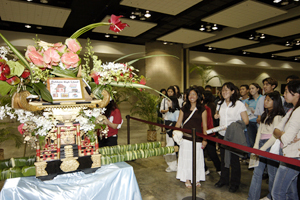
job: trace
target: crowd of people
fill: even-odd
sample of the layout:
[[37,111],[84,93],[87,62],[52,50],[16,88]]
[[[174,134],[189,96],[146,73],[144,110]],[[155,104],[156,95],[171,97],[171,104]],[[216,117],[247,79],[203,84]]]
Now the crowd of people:
[[[300,160],[300,123],[296,122],[300,114],[300,81],[298,76],[292,75],[286,78],[287,82],[283,96],[275,90],[278,85],[278,81],[270,76],[262,81],[262,89],[258,83],[245,84],[238,87],[231,82],[225,82],[218,91],[216,98],[212,93],[209,84],[204,88],[200,86],[192,86],[181,95],[179,86],[170,86],[167,90],[161,89],[169,98],[162,98],[159,112],[163,118],[161,122],[167,125],[187,129],[195,128],[198,134],[207,134],[207,130],[218,126],[223,128],[214,135],[218,138],[264,151]],[[233,150],[228,150],[225,145],[219,145],[220,158],[217,153],[216,143],[197,136],[196,155],[196,186],[201,187],[200,181],[205,181],[205,175],[210,173],[205,163],[204,156],[204,150],[213,163],[220,178],[214,187],[219,188],[230,184],[229,192],[237,192],[241,179],[240,160],[249,160],[251,153],[244,153]],[[259,157],[258,165],[254,168],[248,196],[249,200],[260,199],[263,173],[268,173],[269,194],[262,200],[275,199],[299,199],[297,182],[300,168],[292,165],[256,155],[250,157]],[[168,165],[167,172],[177,171],[176,178],[185,183],[186,188],[192,188],[192,146],[191,137],[185,134],[181,135],[171,129],[167,130],[167,146],[179,145],[178,160],[175,153],[164,156]]]
[[[208,130],[217,127],[223,127],[214,136],[220,139],[229,141],[264,151],[300,160],[300,124],[297,119],[300,115],[300,81],[298,76],[292,75],[286,78],[287,82],[283,96],[275,90],[278,85],[278,81],[270,76],[262,81],[262,89],[258,83],[244,84],[238,87],[231,82],[224,83],[221,88],[217,90],[217,96],[213,95],[211,86],[192,86],[181,94],[179,86],[175,85],[159,91],[169,98],[162,97],[158,113],[161,119],[159,122],[169,126],[187,129],[195,128],[198,136],[202,133],[206,135]],[[211,173],[205,164],[204,151],[211,160],[220,178],[214,187],[219,188],[229,184],[229,192],[235,193],[239,188],[241,180],[241,171],[240,160],[249,160],[250,153],[243,153],[230,150],[224,145],[217,145],[212,141],[197,137],[196,152],[196,186],[201,187],[200,181],[205,181],[205,176]],[[254,169],[248,195],[249,200],[260,200],[263,173],[268,173],[269,194],[262,200],[275,199],[298,199],[298,184],[299,167],[256,155],[250,156],[259,157],[258,165]],[[166,146],[179,145],[179,153],[168,154],[164,156],[167,165],[166,172],[176,171],[176,178],[185,183],[186,188],[191,188],[193,183],[192,160],[192,143],[190,135],[183,134],[181,135],[171,129],[166,129]],[[108,138],[99,139],[99,146],[110,146],[117,145],[117,133],[123,122],[117,104],[112,100],[107,107],[104,121],[109,127]],[[216,145],[220,152],[218,156]]]

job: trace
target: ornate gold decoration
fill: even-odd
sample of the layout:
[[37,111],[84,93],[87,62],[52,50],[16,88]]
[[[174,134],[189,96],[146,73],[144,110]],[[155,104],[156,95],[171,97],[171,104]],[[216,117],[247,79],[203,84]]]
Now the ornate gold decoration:
[[61,165],[60,164],[60,169],[64,172],[68,172],[77,170],[77,169],[79,166],[79,162],[77,160],[78,157],[68,157],[70,158],[61,159],[61,161],[63,161]]
[[35,166],[36,172],[36,177],[43,176],[47,176],[48,174],[46,170],[45,169],[47,166],[47,162],[43,161],[39,162],[35,162],[34,164],[36,167]]
[[103,108],[107,106],[110,101],[110,95],[106,90],[102,90],[102,93],[101,94],[103,95],[103,99],[102,100],[98,100],[97,105],[101,108]]
[[95,155],[91,155],[91,160],[92,158],[93,163],[91,167],[92,168],[96,168],[101,167],[101,154],[97,154]]
[[64,147],[65,157],[68,158],[73,157],[73,150],[72,145],[68,145]]
[[20,93],[16,92],[15,92],[12,97],[12,108],[17,109],[23,109],[20,104]]
[[32,112],[40,110],[42,110],[36,106],[32,105],[30,105],[27,99],[28,96],[31,95],[29,91],[25,90],[23,91],[21,91],[20,94],[20,106],[24,109],[30,111],[34,111]]

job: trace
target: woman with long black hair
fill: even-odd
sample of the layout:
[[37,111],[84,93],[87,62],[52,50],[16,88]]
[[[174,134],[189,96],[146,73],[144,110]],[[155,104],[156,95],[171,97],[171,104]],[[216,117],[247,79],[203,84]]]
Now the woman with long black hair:
[[107,138],[101,137],[98,136],[99,146],[100,147],[109,146],[113,146],[119,144],[117,143],[118,133],[118,129],[120,129],[123,122],[120,111],[118,108],[118,107],[114,100],[111,100],[107,106],[106,105],[105,115],[104,113],[105,118],[103,122],[103,123],[107,125],[109,129]]
[[[185,105],[181,109],[179,115],[178,120],[175,126],[179,128],[190,129],[195,128],[197,132],[201,133],[206,134],[207,126],[207,113],[203,104],[201,103],[202,99],[202,94],[195,88],[189,88],[186,95],[187,97]],[[176,178],[185,183],[186,187],[191,188],[191,180],[193,179],[192,174],[192,144],[191,137],[187,137],[183,136],[183,138],[180,144],[177,173]],[[200,187],[200,180],[205,181],[204,157],[203,152],[203,148],[205,148],[207,141],[200,138],[197,140],[196,151],[196,164],[197,168],[196,173],[196,186]],[[200,126],[202,122],[202,127]]]
[[[216,119],[220,119],[220,126],[228,126],[232,123],[241,120],[242,120],[246,126],[249,122],[248,116],[245,105],[240,101],[238,100],[237,87],[231,82],[225,82],[222,87],[222,96],[221,100],[218,104],[216,113],[214,117]],[[241,170],[240,166],[239,157],[235,154],[231,153],[230,166],[229,168],[225,167],[225,150],[222,146],[220,149],[221,157],[221,176],[219,181],[214,186],[219,188],[230,183],[229,192],[236,192],[239,187],[241,178]],[[219,138],[224,139],[226,131],[222,130],[223,131],[219,131]],[[229,169],[231,166],[231,179],[230,177]]]
[[[280,139],[283,146],[282,148],[284,156],[300,160],[300,153],[299,149],[300,143],[300,125],[299,121],[300,115],[300,80],[295,80],[289,82],[285,88],[284,97],[287,103],[292,103],[294,107],[288,111],[278,126],[276,126],[273,133],[276,138]],[[300,168],[292,165],[281,162],[276,174],[272,190],[272,196],[273,200],[296,199],[298,199],[297,183],[297,179],[299,172]]]

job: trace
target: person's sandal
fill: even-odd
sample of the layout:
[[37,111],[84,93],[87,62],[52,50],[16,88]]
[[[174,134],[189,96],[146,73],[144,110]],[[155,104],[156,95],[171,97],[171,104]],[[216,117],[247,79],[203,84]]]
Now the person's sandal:
[[196,187],[201,187],[201,186],[200,182],[196,182]]
[[192,187],[191,183],[189,183],[185,182],[185,186],[188,188],[192,188]]

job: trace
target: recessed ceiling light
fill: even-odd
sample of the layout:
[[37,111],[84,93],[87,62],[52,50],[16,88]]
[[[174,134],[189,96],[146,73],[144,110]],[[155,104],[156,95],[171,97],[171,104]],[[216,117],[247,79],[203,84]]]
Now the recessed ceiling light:
[[298,60],[298,58],[296,56],[294,60]]
[[261,34],[260,38],[263,39],[265,38],[265,35],[263,34]]
[[250,40],[254,39],[253,35],[251,34],[249,38]]
[[218,28],[216,24],[213,24],[215,25],[211,28],[214,30],[217,30]]
[[276,56],[272,54],[271,57],[274,58]]
[[283,0],[281,3],[281,5],[288,5],[289,4],[288,0]]
[[208,47],[208,50],[212,50],[213,48],[212,47]]
[[42,29],[42,27],[38,26],[37,25],[36,29]]
[[203,31],[205,30],[204,25],[201,25],[200,29],[198,30]]
[[300,41],[297,40],[296,43],[296,45],[300,45]]
[[165,45],[168,43],[165,41],[162,43]]
[[109,34],[105,34],[105,37],[108,38],[111,36]]
[[31,28],[31,26],[29,25],[25,25],[26,28]]
[[133,11],[130,17],[131,19],[135,19],[137,17],[133,14],[135,13]]
[[151,17],[151,15],[148,10],[147,12],[146,10],[146,14],[144,16],[147,18]]
[[243,54],[247,54],[247,52],[245,51],[243,51]]
[[274,0],[273,3],[278,3],[282,1],[283,0]]
[[290,44],[288,40],[285,45],[286,46],[290,46]]
[[118,36],[114,35],[113,38],[118,38]]
[[139,19],[143,21],[147,19],[145,17],[141,17],[141,18]]
[[28,0],[26,1],[31,2],[33,0]]

